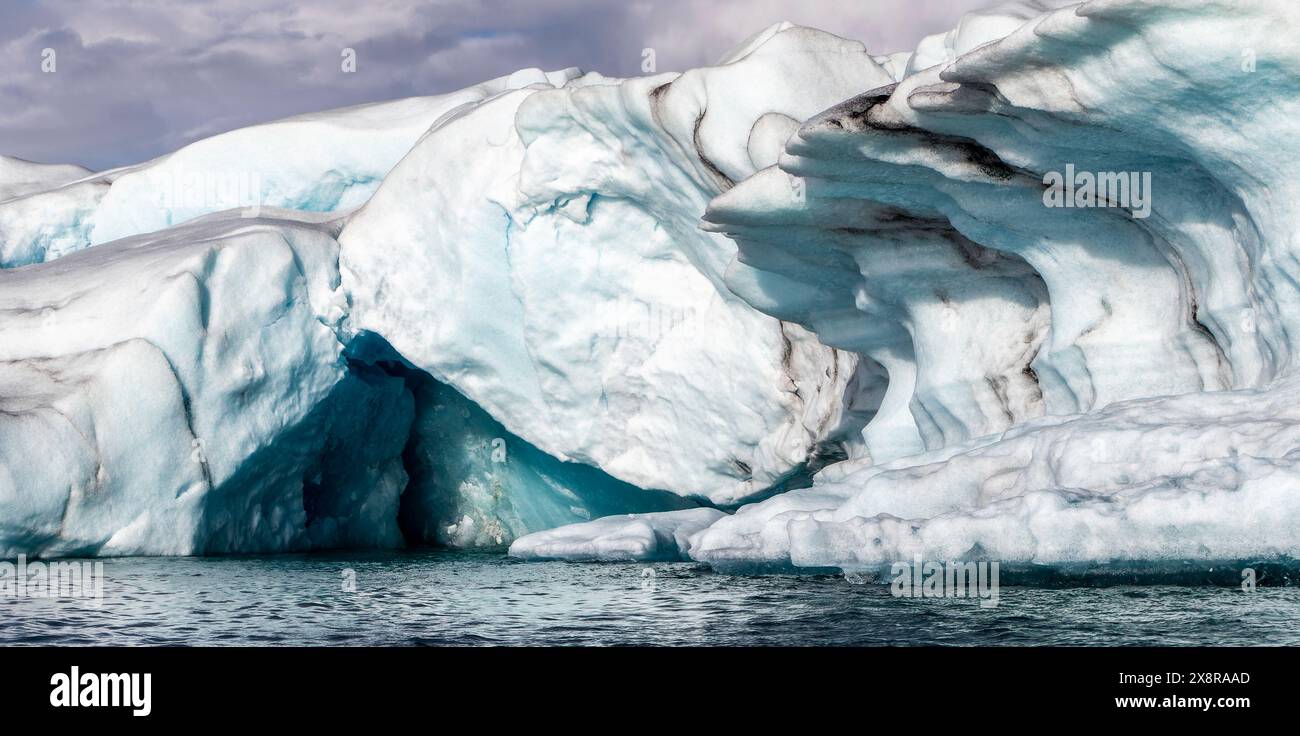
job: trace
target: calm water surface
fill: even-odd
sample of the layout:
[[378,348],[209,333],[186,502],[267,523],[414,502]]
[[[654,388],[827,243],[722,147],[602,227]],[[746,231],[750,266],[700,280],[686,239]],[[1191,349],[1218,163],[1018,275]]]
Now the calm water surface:
[[[624,564],[522,563],[497,552],[422,551],[401,553],[268,556],[251,558],[146,558],[106,560],[104,601],[0,598],[0,643],[100,645],[972,645],[1300,645],[1300,587],[1261,587],[1250,594],[1229,585],[1110,585],[1106,587],[1001,587],[998,607],[985,610],[969,599],[896,599],[885,584],[853,584],[838,576],[731,576],[688,563]],[[354,578],[355,593],[343,589]]]

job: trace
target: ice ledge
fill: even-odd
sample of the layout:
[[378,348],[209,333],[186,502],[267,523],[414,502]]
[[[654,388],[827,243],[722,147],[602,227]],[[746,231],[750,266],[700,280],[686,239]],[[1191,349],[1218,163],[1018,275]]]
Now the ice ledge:
[[727,515],[711,507],[677,511],[605,517],[592,521],[530,534],[515,541],[509,551],[510,556],[529,560],[608,561],[679,561],[689,559],[692,536]]

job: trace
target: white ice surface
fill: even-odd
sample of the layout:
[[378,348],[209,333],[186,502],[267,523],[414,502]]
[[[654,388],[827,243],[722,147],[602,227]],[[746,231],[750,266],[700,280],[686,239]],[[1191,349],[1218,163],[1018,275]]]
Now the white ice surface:
[[403,99],[307,114],[234,130],[205,138],[152,161],[107,172],[66,187],[67,171],[46,173],[49,188],[25,185],[18,191],[26,196],[5,203],[9,163],[0,162],[0,268],[43,262],[88,247],[130,236],[160,230],[212,212],[230,209],[282,208],[312,212],[344,212],[365,202],[394,165],[434,123],[462,108],[508,90],[532,84],[561,84],[579,74],[576,69],[548,73],[530,69],[447,94]]
[[[397,498],[406,481],[400,458],[412,410],[399,382],[344,373],[336,327],[344,312],[336,269],[337,247],[328,222],[301,222],[287,212],[252,221],[230,214],[211,216],[158,235],[129,239],[40,265],[0,272],[0,554],[165,554],[300,549],[318,546],[398,546]],[[333,466],[322,450],[328,443],[362,445],[346,466]]]
[[31,162],[16,158],[0,155],[0,203],[36,192],[51,189],[91,175],[90,171],[80,166],[61,164],[43,164]]
[[514,541],[509,550],[510,556],[531,560],[560,559],[574,561],[675,561],[689,559],[691,537],[724,516],[722,512],[707,507],[679,511],[613,516],[531,534]]
[[725,66],[619,81],[591,75],[555,90],[544,86],[503,94],[435,127],[391,174],[340,235],[344,284],[351,296],[350,328],[383,334],[406,359],[461,391],[524,439],[558,458],[591,464],[628,483],[731,503],[780,482],[836,436],[844,417],[843,398],[857,361],[817,343],[801,328],[761,315],[726,289],[724,273],[736,249],[728,239],[698,229],[707,201],[780,150],[774,141],[799,121],[853,92],[890,80],[859,44],[808,29],[778,24],[741,47]]
[[768,566],[874,568],[920,555],[927,560],[987,559],[1038,564],[1123,560],[1226,560],[1296,554],[1300,549],[1300,413],[1296,408],[1300,385],[1292,381],[1268,391],[1244,390],[1122,402],[1090,415],[1040,418],[1001,436],[879,465],[845,462],[820,473],[813,488],[791,492],[745,508],[707,529],[695,541],[691,557],[729,570]]

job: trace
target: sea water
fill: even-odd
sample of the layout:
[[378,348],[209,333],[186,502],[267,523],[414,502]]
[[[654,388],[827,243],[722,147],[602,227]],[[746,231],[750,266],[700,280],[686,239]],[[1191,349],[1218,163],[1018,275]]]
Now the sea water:
[[351,553],[209,558],[138,558],[105,560],[102,598],[0,597],[0,643],[80,645],[956,645],[1300,645],[1300,587],[1290,586],[1252,588],[1184,575],[1177,583],[1126,584],[1123,576],[1046,579],[1018,585],[1004,574],[996,608],[969,598],[896,597],[886,584],[837,575],[728,576],[693,563],[623,564],[524,563],[507,557],[502,550],[470,552],[428,550],[392,553]]

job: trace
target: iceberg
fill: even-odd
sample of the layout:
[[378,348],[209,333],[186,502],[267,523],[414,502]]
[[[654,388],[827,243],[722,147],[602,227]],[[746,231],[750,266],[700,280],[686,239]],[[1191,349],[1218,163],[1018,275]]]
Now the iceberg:
[[427,544],[504,548],[519,559],[694,560],[724,571],[879,570],[901,560],[991,559],[1037,567],[1097,562],[1273,559],[1300,555],[1300,381],[1296,361],[1300,292],[1295,135],[1300,124],[1300,8],[1266,0],[1221,7],[1178,0],[1024,0],[973,13],[909,51],[886,54],[823,32],[782,23],[761,30],[712,67],[636,78],[528,70],[456,93],[309,115],[218,135],[151,162],[108,172],[0,160],[0,555],[206,554]]
[[[765,311],[790,310],[832,345],[843,339],[837,319],[847,300],[812,302],[790,284],[816,282],[815,256],[850,277],[894,264],[878,211],[923,215],[946,235],[1024,262],[1042,279],[1042,303],[1051,309],[1045,337],[1029,356],[1007,330],[1006,287],[962,302],[992,324],[978,327],[982,348],[957,354],[1013,368],[1030,357],[1024,372],[1040,389],[1042,406],[1026,412],[1011,404],[1004,426],[991,426],[986,413],[954,411],[953,399],[937,401],[916,377],[929,372],[924,354],[940,355],[938,371],[952,370],[950,356],[926,348],[946,322],[910,315],[905,319],[912,355],[890,378],[890,391],[902,376],[924,451],[853,460],[822,470],[813,486],[744,508],[699,534],[691,557],[730,569],[806,568],[875,569],[896,560],[974,557],[1047,565],[1106,560],[1224,560],[1295,555],[1299,547],[1292,404],[1296,383],[1287,333],[1295,283],[1290,252],[1296,230],[1290,179],[1279,170],[1291,156],[1271,143],[1289,127],[1300,56],[1273,31],[1297,23],[1296,9],[1276,3],[1244,3],[1229,19],[1198,3],[1084,2],[1043,13],[1001,38],[911,73],[895,84],[861,94],[807,121],[788,142],[778,164],[713,201],[707,220],[738,239],[750,301]],[[1146,173],[1154,181],[1149,214],[1117,201],[1099,206],[1051,207],[1052,173],[1074,171]],[[780,176],[801,180],[807,200],[793,205],[772,195]],[[923,429],[939,403],[964,431],[934,434]],[[869,231],[848,239],[839,232],[847,217]],[[942,381],[946,396],[969,396],[963,382]],[[858,293],[856,306],[880,307]],[[832,260],[824,251],[856,255]]]

